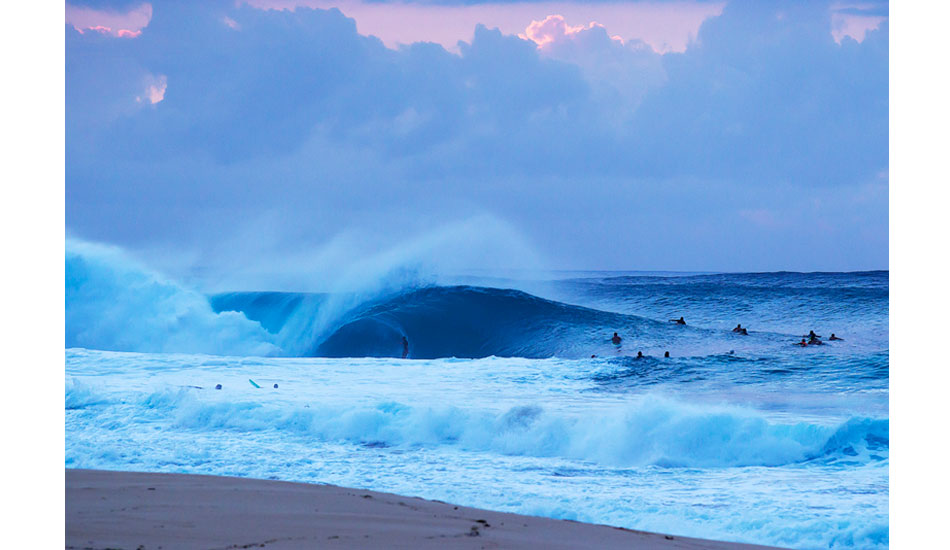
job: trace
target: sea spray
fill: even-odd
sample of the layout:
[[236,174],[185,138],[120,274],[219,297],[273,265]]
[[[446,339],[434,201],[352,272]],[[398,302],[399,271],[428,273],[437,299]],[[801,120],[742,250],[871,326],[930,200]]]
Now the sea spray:
[[490,216],[478,216],[467,220],[443,226],[351,263],[337,266],[333,274],[324,278],[319,286],[327,297],[316,308],[309,304],[299,308],[281,331],[279,337],[283,347],[293,355],[307,355],[338,328],[341,319],[361,305],[397,296],[405,292],[434,285],[447,274],[476,266],[489,269],[493,266],[529,266],[537,271],[542,263],[522,236],[508,224]]
[[260,325],[235,312],[214,312],[205,296],[166,278],[131,259],[119,249],[67,238],[65,261],[66,292],[65,297],[66,346],[131,351],[272,355],[280,353],[272,338]]

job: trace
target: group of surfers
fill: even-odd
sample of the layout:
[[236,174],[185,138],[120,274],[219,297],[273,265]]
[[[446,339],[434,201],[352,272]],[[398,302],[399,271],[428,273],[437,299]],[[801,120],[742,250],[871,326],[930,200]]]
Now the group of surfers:
[[[802,347],[806,347],[810,345],[823,345],[824,342],[821,339],[820,335],[817,335],[812,329],[806,337],[802,337],[801,341],[793,344]],[[843,338],[837,337],[833,332],[828,339],[830,341],[838,341],[843,340]]]
[[[810,330],[808,335],[802,338],[801,342],[796,342],[794,345],[802,347],[806,347],[810,345],[823,345],[824,342],[821,340],[821,336],[816,334],[813,330]],[[740,322],[731,332],[743,335],[749,335],[747,328],[742,327]],[[615,331],[610,341],[615,345],[619,346],[623,340]],[[678,319],[671,319],[670,322],[680,325],[687,325],[683,316]],[[830,341],[840,341],[844,338],[837,337],[833,332],[828,339]],[[669,351],[665,351],[664,357],[670,357]],[[637,358],[643,358],[642,352],[638,352]]]

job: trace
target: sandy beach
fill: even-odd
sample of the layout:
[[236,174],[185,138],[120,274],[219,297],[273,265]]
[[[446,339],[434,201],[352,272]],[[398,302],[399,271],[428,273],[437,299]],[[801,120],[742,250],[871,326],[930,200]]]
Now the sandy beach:
[[525,549],[625,548],[674,550],[761,549],[769,547],[696,539],[560,520],[488,511],[399,495],[333,486],[214,476],[66,469],[66,549],[120,550],[269,548],[274,549],[347,548],[423,549],[427,548],[480,549],[484,548]]

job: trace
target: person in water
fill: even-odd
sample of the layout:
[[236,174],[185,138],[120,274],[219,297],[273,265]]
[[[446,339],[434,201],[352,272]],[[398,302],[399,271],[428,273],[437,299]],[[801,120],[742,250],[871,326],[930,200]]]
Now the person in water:
[[738,326],[733,329],[732,328],[732,332],[741,332],[745,329],[742,329],[741,324],[741,323],[736,325]]
[[801,342],[794,345],[798,345],[802,347],[806,347],[808,344],[805,338],[802,338]]
[[403,350],[402,357],[404,359],[408,358],[409,352],[409,345],[408,340],[406,336],[403,336],[402,339]]
[[670,356],[670,352],[668,351],[666,351],[664,355],[665,358],[669,358]]
[[619,336],[617,332],[614,332],[612,339],[611,337],[611,342],[616,345],[620,345],[622,340],[623,339]]
[[686,323],[684,319],[685,318],[681,316],[679,319],[671,319],[670,321],[680,325],[686,325]]
[[834,341],[838,340],[839,341],[844,339],[839,337],[837,337],[833,332],[829,338],[829,341]]
[[748,335],[748,332],[746,328],[742,328],[739,332],[739,334],[746,335]]
[[638,351],[637,355],[637,359],[642,359],[643,357],[642,351]]

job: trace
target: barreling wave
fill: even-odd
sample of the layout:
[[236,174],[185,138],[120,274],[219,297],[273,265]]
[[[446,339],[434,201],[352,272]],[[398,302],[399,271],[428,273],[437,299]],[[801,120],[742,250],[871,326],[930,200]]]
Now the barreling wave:
[[128,257],[120,249],[66,239],[66,346],[116,351],[201,353],[240,355],[352,357],[400,357],[403,352],[402,337],[408,338],[411,358],[514,356],[539,359],[553,356],[576,357],[599,352],[611,331],[622,331],[626,337],[657,336],[670,329],[663,324],[636,316],[600,311],[539,298],[520,291],[468,286],[441,286],[388,290],[376,295],[243,292],[207,296],[167,278]]
[[[640,350],[648,354],[672,349],[680,356],[713,354],[788,343],[776,332],[761,332],[753,339],[739,339],[729,332],[689,327],[675,327],[648,317],[664,318],[668,311],[687,311],[697,300],[689,297],[646,311],[647,318],[628,311],[603,311],[615,306],[587,303],[587,307],[543,298],[517,290],[474,286],[415,286],[415,280],[369,288],[361,292],[325,294],[273,292],[240,292],[207,296],[151,271],[114,249],[66,239],[66,346],[117,351],[201,353],[232,355],[352,357],[402,357],[404,337],[408,340],[410,359],[506,357],[541,358],[577,358],[624,354]],[[632,291],[629,285],[615,292],[628,292],[623,299],[648,304],[652,298]],[[614,330],[623,336],[626,351],[619,350],[607,341]]]
[[605,347],[610,331],[621,331],[628,339],[649,335],[653,339],[664,336],[670,329],[666,324],[636,316],[601,311],[540,298],[517,290],[464,286],[433,286],[410,290],[360,305],[344,314],[323,334],[314,335],[309,331],[299,329],[299,318],[316,316],[327,295],[280,293],[232,293],[213,296],[210,301],[217,312],[240,311],[278,335],[284,349],[300,349],[302,355],[329,357],[401,357],[403,350],[402,337],[409,339],[411,358],[428,359],[448,357],[473,358],[496,356],[535,358],[584,356]]

